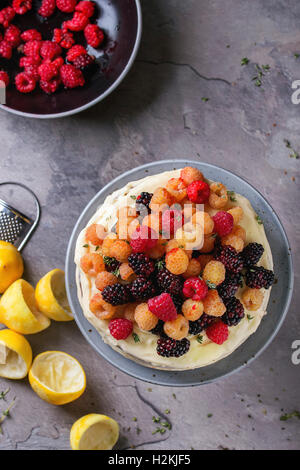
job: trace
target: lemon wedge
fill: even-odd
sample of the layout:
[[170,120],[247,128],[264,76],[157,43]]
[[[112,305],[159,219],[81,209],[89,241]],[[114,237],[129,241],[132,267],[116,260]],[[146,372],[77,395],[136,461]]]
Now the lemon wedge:
[[2,294],[11,284],[22,276],[24,267],[22,258],[15,246],[10,243],[0,240],[0,294]]
[[71,448],[74,450],[111,450],[118,440],[119,436],[119,425],[115,420],[107,416],[100,414],[89,414],[82,417],[75,422],[71,428],[70,437]]
[[28,341],[21,335],[8,329],[0,330],[0,376],[9,379],[22,379],[28,374],[32,361],[32,350]]
[[39,311],[35,300],[34,289],[28,282],[22,279],[19,279],[12,284],[5,292],[1,298],[0,303],[0,323],[4,324],[9,328],[21,334],[32,334],[37,333],[47,328],[50,324],[50,320]]
[[42,313],[51,319],[57,321],[71,321],[73,318],[68,302],[66,293],[64,271],[58,269],[54,269],[45,275],[38,283],[36,287],[35,294],[36,301],[39,309]]
[[32,366],[29,372],[29,381],[34,391],[44,400],[55,405],[62,405],[75,400],[82,395],[86,387],[86,378],[85,373],[80,363],[73,357],[65,352],[57,351],[49,351],[39,354],[34,360]]

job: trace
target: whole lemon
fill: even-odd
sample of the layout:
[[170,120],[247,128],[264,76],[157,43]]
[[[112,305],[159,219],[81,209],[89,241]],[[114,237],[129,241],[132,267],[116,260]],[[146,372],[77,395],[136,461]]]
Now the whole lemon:
[[24,268],[22,258],[15,246],[7,242],[0,240],[0,294],[4,293],[4,292],[11,284],[22,276]]

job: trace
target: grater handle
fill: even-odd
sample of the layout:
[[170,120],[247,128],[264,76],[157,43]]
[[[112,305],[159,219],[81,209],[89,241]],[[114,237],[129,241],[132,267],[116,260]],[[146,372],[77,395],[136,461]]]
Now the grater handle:
[[0,186],[9,185],[19,186],[20,187],[24,189],[31,194],[31,195],[35,201],[36,207],[36,216],[33,224],[30,231],[28,233],[24,239],[21,243],[18,248],[18,251],[21,251],[25,245],[36,228],[39,222],[41,213],[41,209],[39,201],[37,197],[33,191],[25,185],[21,183],[17,182],[9,181],[7,182],[0,182]]

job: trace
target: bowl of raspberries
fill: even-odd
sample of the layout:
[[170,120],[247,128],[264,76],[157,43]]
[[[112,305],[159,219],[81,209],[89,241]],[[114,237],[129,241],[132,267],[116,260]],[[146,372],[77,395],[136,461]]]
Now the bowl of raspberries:
[[69,244],[66,263],[66,280],[69,301],[79,327],[92,346],[112,364],[133,376],[164,385],[194,385],[209,382],[238,370],[259,355],[275,336],[286,314],[291,297],[293,278],[290,251],[285,233],[277,217],[265,199],[250,185],[232,173],[209,164],[178,160],[157,162],[140,167],[120,176],[97,194],[87,207],[77,222]]
[[0,87],[5,89],[5,97],[2,101],[1,108],[24,116],[40,118],[62,117],[82,111],[102,100],[122,81],[134,61],[139,45],[141,34],[141,12],[139,0],[117,0],[110,2],[103,0],[8,0],[1,3],[0,12]]

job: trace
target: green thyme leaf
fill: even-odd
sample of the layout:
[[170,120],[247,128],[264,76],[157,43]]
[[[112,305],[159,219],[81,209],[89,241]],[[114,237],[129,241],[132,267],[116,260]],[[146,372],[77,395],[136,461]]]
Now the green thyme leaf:
[[249,321],[253,319],[254,317],[249,314],[247,314],[247,318]]
[[249,59],[246,57],[245,57],[241,59],[241,66],[247,65],[249,63]]
[[262,220],[259,215],[255,215],[257,216],[255,218],[258,224],[261,225],[263,224]]
[[209,289],[216,289],[216,284],[213,283],[208,280],[207,279],[206,283]]
[[131,198],[135,200],[136,200],[136,196],[134,195],[130,195],[130,199]]
[[202,335],[198,335],[197,338],[197,342],[201,344],[203,343],[203,336]]
[[4,399],[7,394],[10,390],[10,388],[8,388],[4,391],[1,391],[0,394],[0,399]]
[[232,202],[236,202],[235,193],[234,191],[227,191],[227,194]]
[[153,416],[152,419],[153,422],[156,423],[160,423],[160,417],[157,417]]
[[204,102],[210,101],[209,100],[209,98],[205,97],[203,97],[200,99]]
[[88,244],[84,244],[83,246],[84,248],[88,248],[90,246]]
[[140,340],[139,336],[135,333],[133,331],[132,335],[134,339],[135,343],[141,342],[140,341]]
[[210,418],[214,415],[211,413],[210,413],[206,415],[208,416],[206,417]]
[[296,418],[300,419],[300,412],[296,410],[290,413],[284,414],[281,416],[280,415],[280,420],[283,421],[287,421],[289,419],[293,417],[298,417]]

